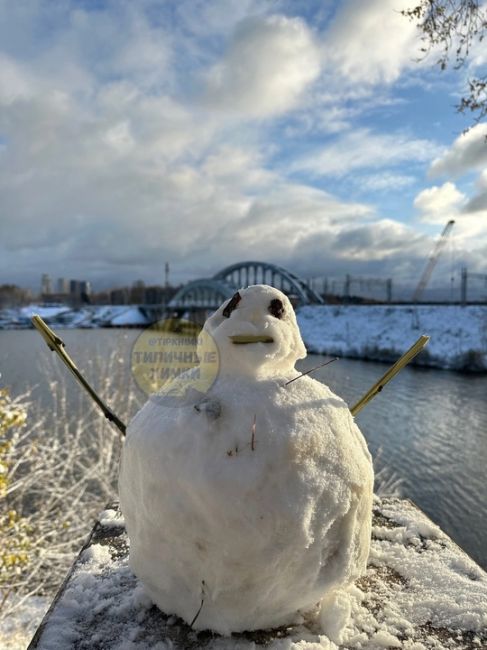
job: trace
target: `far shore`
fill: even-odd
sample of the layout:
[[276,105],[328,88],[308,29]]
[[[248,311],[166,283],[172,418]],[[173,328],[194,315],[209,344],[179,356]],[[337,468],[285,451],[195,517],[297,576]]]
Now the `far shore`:
[[[417,365],[451,370],[487,373],[487,305],[465,305],[426,304],[412,305],[399,304],[337,305],[305,305],[297,309],[298,322],[308,352],[368,360],[391,362],[397,360],[423,333],[431,337],[426,349],[413,361]],[[27,329],[32,327],[31,316],[38,313],[54,330],[83,328],[87,329],[107,327],[128,328],[145,328],[153,322],[155,312],[144,306],[130,305],[118,305],[86,306],[74,309],[66,305],[30,305],[25,307],[0,310],[0,329]],[[182,318],[192,318],[189,314],[181,314]],[[158,312],[164,313],[162,306]]]

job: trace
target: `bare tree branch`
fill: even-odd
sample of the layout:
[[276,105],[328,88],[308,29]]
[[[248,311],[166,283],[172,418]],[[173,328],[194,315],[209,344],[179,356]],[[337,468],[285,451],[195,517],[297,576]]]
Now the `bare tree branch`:
[[[7,480],[0,492],[0,548],[13,548],[9,566],[0,565],[0,619],[10,616],[30,595],[36,594],[51,597],[61,582],[83,540],[91,528],[95,517],[116,494],[116,488],[121,441],[110,425],[87,399],[81,399],[78,408],[72,408],[73,400],[68,398],[66,375],[60,372],[56,360],[46,354],[43,361],[52,395],[52,405],[48,411],[29,401],[29,394],[10,400],[4,412],[12,417],[17,411],[26,414],[26,420],[19,419],[19,426],[0,429],[0,464],[5,463]],[[90,380],[103,397],[109,400],[127,421],[138,409],[142,396],[138,397],[130,373],[114,354],[107,360],[98,360],[88,365]],[[10,521],[12,525],[2,527],[2,521]],[[2,422],[2,407],[0,403],[0,426]]]
[[[487,30],[487,11],[478,0],[422,0],[410,9],[400,12],[408,19],[415,22],[421,33],[423,58],[439,50],[439,56],[436,63],[443,71],[450,65],[455,69],[459,69],[465,66],[468,62],[472,47],[475,43],[483,41]],[[459,113],[473,113],[473,123],[477,125],[487,114],[487,73],[469,80],[468,87],[456,108]]]

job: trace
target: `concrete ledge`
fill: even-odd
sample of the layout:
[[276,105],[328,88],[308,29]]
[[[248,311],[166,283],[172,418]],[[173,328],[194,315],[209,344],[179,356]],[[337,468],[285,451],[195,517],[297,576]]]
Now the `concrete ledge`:
[[[367,572],[349,592],[348,608],[332,607],[325,637],[317,617],[295,627],[234,635],[229,639],[207,632],[197,633],[179,619],[164,614],[149,602],[142,587],[128,567],[128,540],[117,504],[112,504],[100,517],[29,646],[29,650],[92,650],[96,648],[123,650],[187,650],[203,648],[250,650],[263,646],[277,650],[302,650],[342,648],[358,649],[399,648],[406,650],[440,650],[452,648],[481,650],[487,648],[487,575],[410,501],[396,498],[375,498],[372,548]],[[340,630],[335,622],[341,617],[349,622]]]

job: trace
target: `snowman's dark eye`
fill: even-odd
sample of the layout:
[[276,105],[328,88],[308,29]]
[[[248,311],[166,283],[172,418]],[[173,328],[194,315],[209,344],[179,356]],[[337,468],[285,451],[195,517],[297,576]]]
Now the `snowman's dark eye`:
[[241,299],[239,292],[236,292],[231,299],[222,312],[224,317],[229,318],[231,314],[237,306]]
[[272,300],[269,306],[269,310],[270,314],[279,319],[282,319],[285,309],[284,311],[284,306],[281,300],[276,298]]

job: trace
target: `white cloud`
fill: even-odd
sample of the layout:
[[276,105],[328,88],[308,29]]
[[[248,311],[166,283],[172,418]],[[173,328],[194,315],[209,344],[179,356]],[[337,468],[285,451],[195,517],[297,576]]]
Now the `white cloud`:
[[475,212],[483,210],[487,210],[487,168],[480,174],[476,184],[477,190],[477,194],[473,196],[465,207],[465,212]]
[[466,173],[469,171],[481,168],[487,165],[487,124],[483,123],[473,127],[466,133],[458,137],[454,142],[451,148],[435,159],[430,168],[430,176],[438,176],[442,175],[456,177]]
[[341,232],[336,242],[337,249],[350,260],[355,259],[364,261],[371,260],[384,260],[388,258],[393,258],[400,254],[406,246],[410,254],[420,239],[416,233],[409,227],[391,219],[377,219],[371,223],[361,224]]
[[342,77],[353,84],[388,84],[396,80],[404,69],[417,65],[418,41],[416,26],[400,14],[401,9],[410,8],[411,2],[407,0],[371,0],[359,2],[355,0],[347,0],[340,3],[336,17],[325,36],[324,47],[324,55],[327,67],[333,75]]
[[[319,0],[305,18],[266,15],[271,11],[296,11],[290,3],[227,0],[178,2],[171,8],[163,1],[82,4],[66,0],[46,10],[41,3],[3,3],[0,36],[0,198],[3,210],[0,270],[5,280],[38,277],[41,272],[122,283],[141,276],[149,282],[161,280],[163,262],[170,259],[175,282],[215,270],[227,263],[252,255],[308,272],[408,273],[427,252],[432,241],[404,225],[382,217],[368,204],[337,199],[330,178],[350,174],[348,181],[370,192],[402,188],[411,183],[419,165],[439,154],[435,144],[404,131],[380,132],[385,126],[363,128],[376,109],[398,101],[384,86],[409,66],[409,22],[388,10],[394,5],[372,1],[339,3],[336,25],[321,35],[309,17],[321,11]],[[203,105],[197,81],[211,69],[206,90],[209,103]],[[300,171],[300,185],[289,179],[292,171]],[[331,64],[320,78],[321,66]]]
[[456,188],[454,184],[449,181],[440,186],[435,186],[426,189],[419,193],[414,202],[414,206],[420,211],[420,221],[427,224],[434,224],[445,226],[448,220],[454,219],[455,223],[452,234],[456,247],[465,254],[469,251],[474,251],[485,247],[485,219],[487,212],[473,212],[469,210],[466,196]]
[[26,67],[0,51],[0,105],[9,105],[18,100],[27,99],[32,96],[32,87],[37,85],[34,77],[26,68]]
[[261,188],[279,181],[277,175],[265,168],[265,160],[261,153],[249,147],[245,148],[225,144],[211,152],[205,160],[202,166],[204,173],[213,178],[217,182],[223,182],[241,188]]
[[249,257],[249,250],[252,257],[271,261],[307,274],[344,274],[352,269],[362,273],[369,267],[369,273],[390,274],[399,266],[404,273],[414,274],[418,258],[423,260],[431,244],[425,237],[417,234],[412,228],[391,219],[380,219],[371,207],[361,203],[342,201],[328,193],[302,185],[281,183],[250,203],[240,218],[225,226],[222,231],[214,234],[213,242],[209,244],[212,255],[225,263]]
[[415,179],[412,175],[388,172],[382,172],[384,173],[372,174],[363,174],[352,179],[356,186],[360,186],[362,190],[376,192],[388,192],[405,188],[410,186],[415,183]]
[[319,232],[310,235],[299,242],[294,251],[291,261],[291,266],[304,272],[319,275],[343,275],[350,273],[399,278],[410,281],[416,279],[418,263],[422,263],[431,245],[430,239],[420,235],[411,227],[390,219],[380,219],[375,215],[370,215],[371,218],[363,223],[355,222],[339,228],[334,232]]
[[465,195],[460,192],[453,183],[447,182],[440,186],[434,186],[421,191],[414,200],[414,207],[421,212],[421,220],[428,223],[446,223],[450,219],[457,215],[461,207],[466,201]]
[[222,108],[252,117],[265,117],[280,114],[296,106],[307,87],[317,78],[320,68],[319,53],[309,29],[301,19],[274,15],[275,16],[247,18],[237,25],[233,38],[223,59],[209,71],[207,80],[206,99],[209,105],[215,108]]
[[306,171],[315,176],[342,176],[356,170],[365,168],[376,169],[401,163],[422,162],[429,161],[438,148],[434,143],[426,140],[411,138],[401,133],[386,134],[374,133],[367,129],[358,129],[347,133],[330,144],[324,145],[320,150],[316,150],[297,160],[290,166],[294,170]]
[[119,122],[109,128],[102,139],[116,151],[121,154],[125,154],[132,150],[135,144],[131,131],[130,125],[128,121],[124,120],[124,121]]

